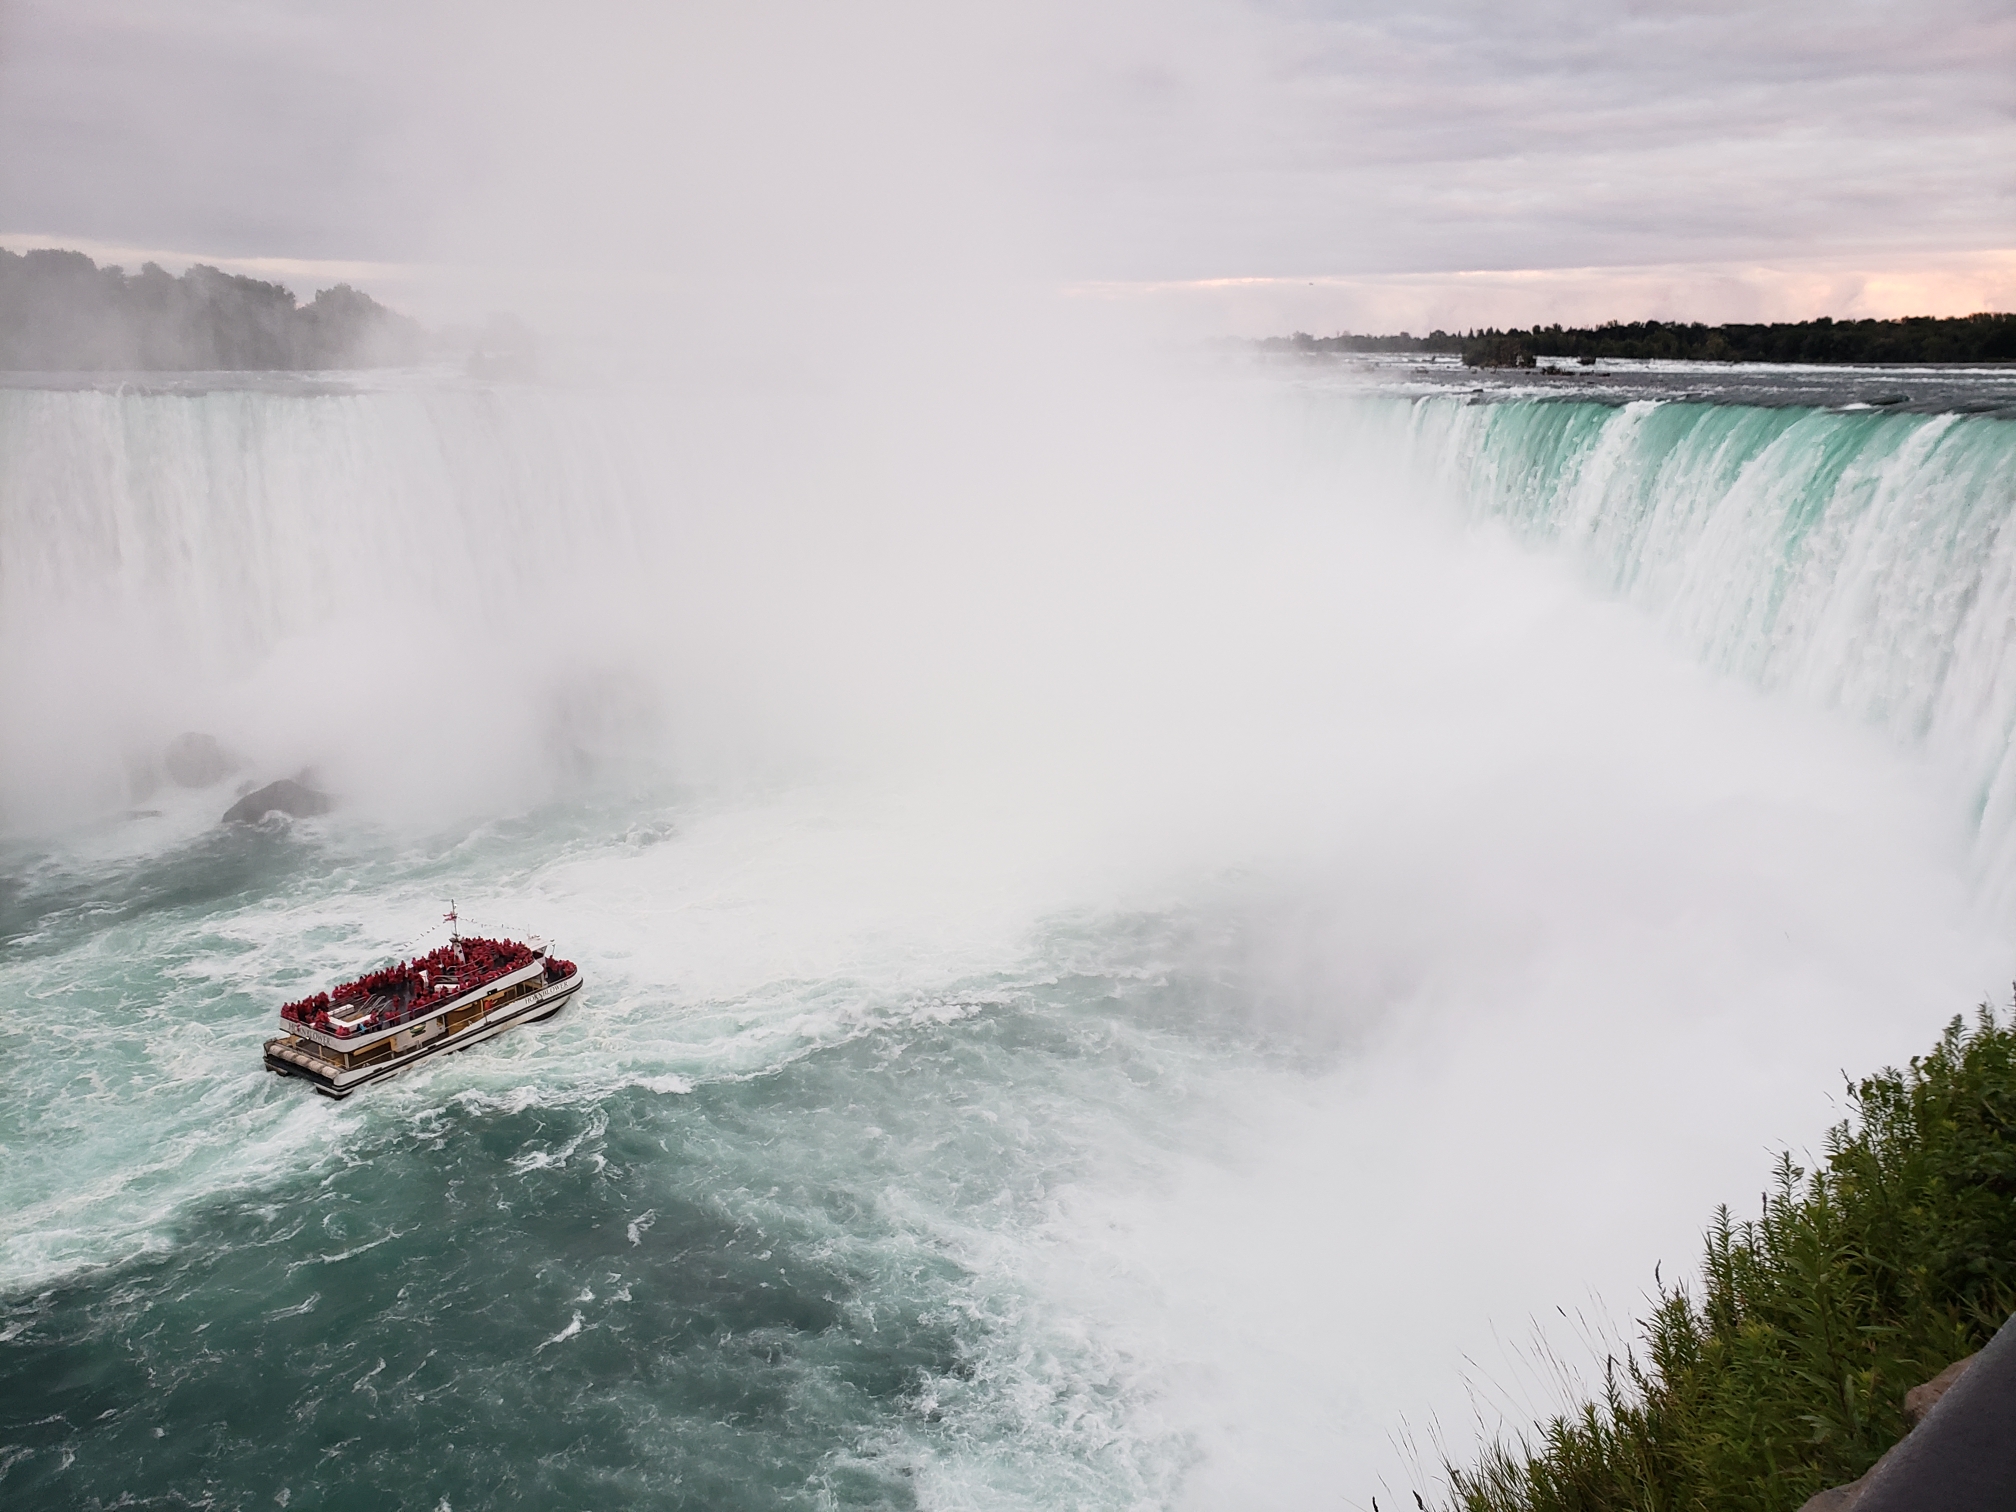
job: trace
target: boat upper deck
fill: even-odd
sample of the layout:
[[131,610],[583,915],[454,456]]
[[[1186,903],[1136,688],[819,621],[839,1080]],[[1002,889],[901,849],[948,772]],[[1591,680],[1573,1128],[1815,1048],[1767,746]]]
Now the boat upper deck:
[[280,1015],[291,1033],[333,1049],[354,1050],[465,1005],[535,981],[558,981],[574,974],[574,964],[551,957],[545,950],[508,940],[459,938],[427,955],[369,974],[284,1006]]

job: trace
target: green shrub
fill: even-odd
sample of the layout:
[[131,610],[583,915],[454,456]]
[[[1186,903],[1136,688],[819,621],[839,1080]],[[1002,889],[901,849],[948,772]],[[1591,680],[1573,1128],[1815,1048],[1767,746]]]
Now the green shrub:
[[1643,1327],[1642,1355],[1609,1365],[1601,1400],[1554,1419],[1515,1446],[1495,1445],[1474,1467],[1450,1470],[1455,1506],[1470,1512],[1791,1512],[1819,1489],[1857,1478],[1906,1431],[1902,1395],[1955,1359],[1980,1348],[2016,1305],[2016,1031],[1983,1006],[1971,1031],[1956,1017],[1931,1054],[1852,1086],[1855,1117],[1828,1132],[1824,1167],[1809,1174],[1783,1156],[1759,1218],[1738,1223],[1722,1208],[1709,1228],[1698,1290],[1665,1286]]

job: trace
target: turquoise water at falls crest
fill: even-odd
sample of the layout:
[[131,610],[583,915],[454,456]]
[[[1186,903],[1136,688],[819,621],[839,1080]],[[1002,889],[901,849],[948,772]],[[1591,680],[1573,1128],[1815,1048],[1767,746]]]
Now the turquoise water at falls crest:
[[1866,720],[1950,767],[1971,790],[1985,842],[2000,858],[2016,814],[2016,423],[1996,418],[1639,401],[1621,406],[1557,401],[1473,404],[1431,399],[1383,404],[1416,473],[1428,475],[1474,515],[1502,522],[1530,544],[1571,553],[1601,586],[1653,611],[1679,642],[1708,665]]

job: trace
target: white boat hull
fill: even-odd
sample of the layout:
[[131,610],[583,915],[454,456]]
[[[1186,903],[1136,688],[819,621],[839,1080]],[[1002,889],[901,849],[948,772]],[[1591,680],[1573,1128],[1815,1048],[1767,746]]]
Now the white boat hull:
[[435,1055],[464,1049],[519,1025],[550,1020],[560,1014],[574,999],[583,984],[583,973],[577,968],[571,975],[532,994],[518,998],[456,1030],[439,1032],[420,1042],[400,1047],[395,1036],[391,1051],[376,1056],[366,1064],[344,1064],[323,1047],[299,1035],[282,1035],[265,1042],[265,1066],[279,1075],[306,1079],[318,1092],[335,1099],[346,1097],[363,1085],[383,1079]]

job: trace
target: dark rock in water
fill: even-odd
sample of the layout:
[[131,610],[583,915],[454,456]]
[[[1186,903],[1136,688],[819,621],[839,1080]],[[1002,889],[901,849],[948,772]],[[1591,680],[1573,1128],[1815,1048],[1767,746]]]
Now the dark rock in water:
[[136,804],[144,802],[160,789],[160,775],[151,758],[129,753],[126,758],[129,799]]
[[329,796],[291,779],[280,779],[243,797],[222,815],[221,823],[256,823],[270,813],[279,812],[296,817],[308,817],[326,813],[333,804]]
[[1858,1481],[1817,1493],[1800,1512],[2005,1512],[2016,1505],[2016,1414],[2016,1319],[2010,1320],[1980,1353],[1950,1365],[1931,1381],[1907,1392],[1905,1410],[1917,1425]]
[[164,756],[164,765],[171,779],[181,786],[191,788],[209,786],[230,773],[235,765],[211,735],[197,732],[185,732],[170,742]]

